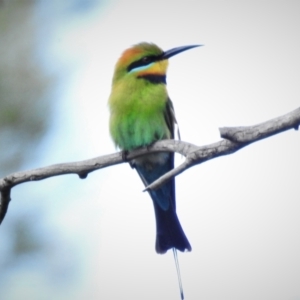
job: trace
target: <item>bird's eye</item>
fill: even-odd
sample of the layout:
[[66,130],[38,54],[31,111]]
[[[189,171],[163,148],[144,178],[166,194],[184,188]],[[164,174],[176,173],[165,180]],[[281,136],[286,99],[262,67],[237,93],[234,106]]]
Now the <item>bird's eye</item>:
[[[127,68],[128,72],[129,72],[135,69],[139,68],[144,67],[144,68],[154,62],[155,62],[156,57],[154,56],[148,55],[150,56],[145,56],[136,61],[132,62]],[[0,1],[1,3],[1,0]]]
[[145,63],[149,63],[151,61],[150,58],[151,57],[146,56],[142,58],[142,62]]

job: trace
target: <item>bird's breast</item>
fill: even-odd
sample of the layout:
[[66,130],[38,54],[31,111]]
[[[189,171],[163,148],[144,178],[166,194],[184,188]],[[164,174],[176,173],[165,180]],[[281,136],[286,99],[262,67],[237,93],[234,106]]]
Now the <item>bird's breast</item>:
[[163,85],[152,84],[142,79],[135,79],[138,81],[129,81],[127,85],[124,83],[116,85],[110,97],[109,103],[111,112],[110,123],[110,129],[111,135],[117,146],[125,150],[130,150],[134,148],[148,145],[158,140],[170,138],[170,132],[165,121],[164,114],[167,102],[167,92],[165,86]]

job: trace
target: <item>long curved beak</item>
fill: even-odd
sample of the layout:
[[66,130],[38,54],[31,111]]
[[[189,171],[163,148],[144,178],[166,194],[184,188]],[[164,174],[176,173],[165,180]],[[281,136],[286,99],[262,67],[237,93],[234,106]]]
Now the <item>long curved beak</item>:
[[187,46],[183,46],[174,48],[167,51],[163,53],[160,59],[164,60],[169,58],[182,52],[193,48],[202,46],[204,45],[191,45]]

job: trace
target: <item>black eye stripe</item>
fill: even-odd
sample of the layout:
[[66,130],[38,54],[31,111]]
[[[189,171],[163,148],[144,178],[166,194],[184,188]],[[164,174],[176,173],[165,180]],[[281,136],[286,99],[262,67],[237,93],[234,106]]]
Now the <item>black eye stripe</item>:
[[150,64],[158,60],[158,57],[154,56],[145,56],[140,59],[132,63],[127,67],[127,71],[129,72],[134,69],[138,67],[145,66]]

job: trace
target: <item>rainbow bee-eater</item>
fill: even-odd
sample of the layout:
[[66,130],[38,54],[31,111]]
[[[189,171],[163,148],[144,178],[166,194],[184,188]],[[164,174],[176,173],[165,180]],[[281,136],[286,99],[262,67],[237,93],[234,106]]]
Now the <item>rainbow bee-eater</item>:
[[[112,90],[109,98],[110,120],[110,134],[116,146],[123,150],[128,151],[138,147],[148,146],[159,140],[174,138],[174,128],[176,121],[173,105],[168,95],[166,84],[166,76],[169,58],[177,54],[200,45],[193,45],[174,48],[168,51],[164,51],[155,44],[143,42],[133,46],[123,52],[115,67],[112,84]],[[176,213],[175,192],[175,180],[173,179],[154,191],[150,189],[149,193],[153,201],[156,220],[156,251],[161,254],[172,248],[182,251],[191,251],[191,246],[182,228]],[[131,161],[131,166],[136,169],[146,187],[174,167],[174,153],[157,153],[142,156]]]
[[[174,129],[176,121],[173,105],[168,95],[166,87],[166,76],[169,58],[177,54],[200,45],[193,45],[174,48],[168,51],[164,51],[156,45],[151,43],[140,43],[124,51],[116,64],[113,78],[111,94],[109,98],[110,118],[110,133],[116,146],[125,151],[129,151],[138,147],[148,146],[156,141],[166,139],[174,139]],[[176,213],[175,182],[174,178],[156,190],[149,190],[153,202],[156,221],[156,251],[161,254],[172,248],[176,264],[181,296],[184,300],[176,249],[183,251],[191,251],[191,246],[182,228]],[[147,186],[170,170],[174,168],[174,153],[156,153],[139,157],[130,161],[131,166],[136,169],[145,186]]]

